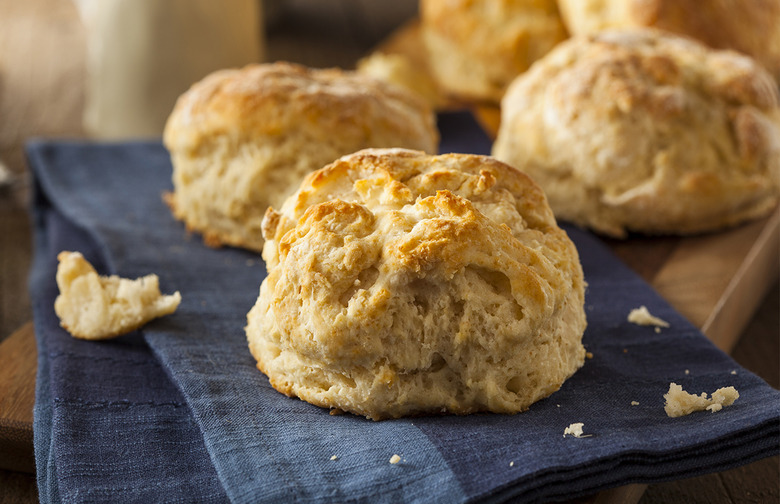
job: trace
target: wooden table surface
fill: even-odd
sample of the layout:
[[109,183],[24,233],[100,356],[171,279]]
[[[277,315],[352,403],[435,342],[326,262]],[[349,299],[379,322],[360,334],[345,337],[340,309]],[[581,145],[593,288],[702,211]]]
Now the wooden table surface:
[[[33,389],[30,366],[35,349],[29,326],[19,331],[32,318],[26,283],[32,248],[28,214],[29,181],[22,144],[31,137],[82,137],[81,114],[84,106],[85,36],[75,9],[70,0],[0,0],[0,160],[14,175],[12,186],[0,186],[0,361],[11,364],[0,370],[0,380],[14,379],[17,387]],[[618,255],[659,290],[670,302],[743,365],[780,389],[780,285],[778,281],[777,225],[778,213],[773,217],[721,234],[685,239],[661,238],[609,243]],[[313,66],[351,66],[401,21],[414,14],[414,1],[405,1],[392,7],[376,7],[380,2],[353,0],[322,2],[317,0],[269,1],[267,15],[267,60],[285,59]],[[678,481],[631,488],[626,493],[643,504],[678,502],[743,503],[754,502],[780,502],[780,461],[775,456],[729,471]],[[0,504],[37,502],[34,475],[20,471],[0,470]],[[0,411],[27,411],[32,404],[30,395],[22,406],[0,387]],[[704,258],[731,257],[703,278],[695,272]],[[615,502],[615,493],[596,497],[596,502]],[[22,424],[20,447],[30,447]],[[14,466],[0,457],[0,467]]]

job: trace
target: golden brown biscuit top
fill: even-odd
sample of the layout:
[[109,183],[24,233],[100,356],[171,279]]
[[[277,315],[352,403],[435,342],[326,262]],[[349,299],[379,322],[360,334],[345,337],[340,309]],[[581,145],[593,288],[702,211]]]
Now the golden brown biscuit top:
[[755,58],[778,78],[780,70],[780,3],[776,0],[558,0],[565,23],[573,35],[582,35],[607,29],[637,27],[652,27],[692,37],[714,48],[738,50]]
[[[651,121],[658,132],[666,131],[660,124],[668,124],[667,129],[692,127],[691,119],[696,116],[698,128],[718,128],[722,117],[727,117],[745,170],[778,150],[766,122],[780,119],[778,89],[769,73],[750,58],[731,51],[716,51],[690,39],[653,29],[610,30],[572,39],[563,43],[512,85],[503,104],[505,111],[520,111],[539,106],[538,96],[545,102],[544,125],[561,135],[575,124],[593,129],[594,138],[602,138],[605,130],[621,137],[621,142],[614,147],[621,157],[629,158],[630,150],[641,144],[640,139],[630,137],[636,126]],[[618,163],[596,164],[589,168],[581,167],[588,180],[606,175],[617,190],[623,190],[644,176],[641,169],[625,169]],[[721,135],[716,131],[707,133],[702,129],[701,137]],[[609,175],[599,172],[611,166]],[[572,146],[584,144],[571,141]]]
[[[448,278],[469,264],[506,273],[514,292],[524,292],[535,308],[543,312],[550,297],[549,284],[565,282],[552,264],[559,262],[570,266],[576,254],[564,232],[558,226],[541,189],[526,175],[503,163],[485,156],[458,154],[429,156],[421,152],[402,149],[368,149],[345,157],[310,175],[278,211],[269,208],[263,226],[263,234],[266,240],[263,256],[270,271],[287,257],[293,247],[316,248],[322,263],[350,265],[362,261],[373,263],[380,256],[385,267],[422,276],[434,270]],[[539,275],[528,272],[540,267],[546,280],[540,284]]]
[[[266,217],[263,233],[266,239],[279,240],[300,219],[306,219],[308,213],[320,210],[318,204],[338,205],[333,200],[358,203],[371,208],[374,213],[384,213],[411,208],[424,208],[434,203],[451,214],[461,214],[466,211],[462,205],[470,203],[489,218],[508,226],[515,235],[529,229],[545,230],[557,225],[542,190],[525,174],[493,158],[466,154],[450,154],[430,156],[418,151],[403,149],[366,149],[342,158],[307,177],[299,189],[279,211],[270,210]],[[427,202],[416,204],[427,198],[434,198]]]
[[683,90],[709,96],[732,105],[750,105],[763,109],[778,107],[778,90],[771,76],[751,59],[732,51],[714,51],[693,40],[652,29],[632,29],[607,31],[567,41],[554,51],[554,56],[545,60],[543,71],[549,75],[556,75],[564,71],[571,71],[574,78],[565,82],[574,96],[587,93],[615,97],[605,103],[614,103],[624,111],[640,103],[646,104],[651,112],[663,113],[686,105],[678,101]]
[[[525,314],[516,317],[537,325],[550,318],[573,288],[582,288],[582,275],[576,250],[564,231],[558,227],[542,190],[528,177],[508,165],[487,156],[460,154],[429,156],[422,152],[402,149],[368,149],[346,156],[309,176],[278,212],[270,207],[263,222],[263,234],[266,240],[263,254],[272,284],[308,272],[297,295],[303,299],[316,298],[317,313],[334,316],[344,310],[368,309],[366,304],[352,299],[365,282],[371,285],[372,306],[384,306],[393,292],[413,288],[408,286],[422,280],[445,284],[466,270],[476,272],[497,291],[507,295]],[[359,356],[351,351],[345,353],[340,337],[326,343],[321,338],[317,340],[316,352],[327,352],[331,361],[346,357],[353,365]],[[299,332],[291,317],[280,323],[290,334]],[[307,324],[318,324],[314,317]]]
[[733,52],[712,49],[695,40],[654,29],[625,29],[575,37],[563,43],[512,83],[502,102],[502,125],[492,151],[496,157],[521,166],[544,187],[558,217],[587,225],[616,236],[624,236],[626,229],[655,233],[692,233],[724,227],[770,210],[780,186],[780,114],[778,90],[769,73],[749,57]]
[[269,64],[253,64],[240,69],[227,69],[215,72],[196,83],[179,98],[169,119],[164,134],[165,145],[172,150],[196,150],[203,140],[219,136],[247,138],[257,135],[283,135],[294,129],[306,128],[323,136],[332,135],[341,128],[366,129],[365,136],[371,135],[371,129],[379,131],[384,128],[392,131],[421,129],[419,117],[432,116],[429,106],[416,96],[399,88],[357,73],[335,69],[313,69],[290,63],[278,62]]

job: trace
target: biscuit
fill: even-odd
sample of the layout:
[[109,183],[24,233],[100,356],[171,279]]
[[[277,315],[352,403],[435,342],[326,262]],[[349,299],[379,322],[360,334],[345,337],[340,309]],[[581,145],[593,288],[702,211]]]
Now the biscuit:
[[780,81],[780,2],[773,0],[558,0],[562,18],[570,33],[574,35],[586,35],[607,29],[624,28],[652,27],[695,38],[714,48],[736,50],[751,56],[763,65]]
[[512,83],[501,105],[501,124],[491,154],[523,170],[542,186],[557,217],[620,238],[632,231],[649,234],[690,234],[720,229],[767,214],[777,203],[780,184],[780,114],[777,88],[769,73],[751,59],[732,51],[715,51],[695,41],[651,28],[604,32],[567,40]]
[[247,334],[250,351],[276,391],[319,405],[378,419],[432,413],[519,412],[557,390],[584,362],[585,352],[581,340],[586,324],[584,309],[584,281],[577,250],[564,231],[559,228],[540,188],[522,173],[487,156],[456,154],[433,156],[405,149],[369,149],[344,157],[309,176],[279,210],[270,208],[264,221],[265,246],[263,253],[268,272],[256,303],[248,315]]
[[359,60],[355,69],[360,73],[403,87],[416,94],[427,102],[434,110],[443,109],[447,103],[430,73],[429,66],[420,65],[406,54],[375,51],[369,55]]
[[495,104],[499,102],[508,84],[519,74],[527,70],[530,65],[567,37],[555,0],[420,0],[420,19],[424,45],[428,51],[431,70],[436,80],[444,91],[465,101]]
[[56,280],[60,293],[55,300],[54,307],[63,327],[73,336],[80,339],[95,340],[109,339],[136,330],[155,318],[173,313],[179,306],[181,299],[179,292],[169,295],[161,295],[159,288],[159,278],[152,274],[133,280],[113,276],[100,276],[89,262],[78,252],[63,251],[58,256],[59,263],[56,275]]
[[297,65],[280,62],[219,71],[209,75],[181,96],[168,120],[164,133],[164,143],[172,155],[174,191],[167,198],[175,216],[184,221],[189,229],[202,233],[206,243],[213,246],[230,245],[260,251],[263,243],[260,227],[267,206],[280,204],[288,194],[292,193],[306,174],[322,167],[343,155],[368,147],[404,147],[436,152],[438,140],[434,113],[425,102],[405,90],[356,73],[332,69],[310,69]]

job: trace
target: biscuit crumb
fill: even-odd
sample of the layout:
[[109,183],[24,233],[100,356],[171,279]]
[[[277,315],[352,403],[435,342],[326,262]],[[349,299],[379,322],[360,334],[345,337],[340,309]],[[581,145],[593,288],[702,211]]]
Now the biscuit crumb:
[[510,461],[509,466],[512,467],[514,466],[514,461]]
[[707,410],[713,412],[719,411],[725,406],[729,406],[739,398],[739,392],[733,387],[726,387],[718,389],[712,393],[711,398],[707,398],[707,394],[703,392],[700,396],[690,394],[683,390],[681,386],[670,382],[669,391],[664,395],[665,403],[664,409],[668,417],[677,417],[687,415],[696,411],[702,411]]
[[638,406],[640,403],[637,401],[631,401],[631,406]]
[[332,455],[330,458],[331,462],[332,461],[338,460],[339,457],[336,455]]
[[587,435],[583,434],[583,429],[584,423],[573,423],[565,428],[563,436],[566,437],[568,434],[576,438],[580,438],[589,437],[593,435]]
[[736,375],[737,373],[737,371],[735,370],[733,370],[729,373],[732,375]]
[[62,251],[57,256],[59,261],[56,277],[56,282],[60,292],[54,303],[54,309],[60,320],[60,325],[76,338],[91,340],[100,340],[112,338],[128,333],[139,328],[153,319],[173,313],[179,306],[181,299],[179,292],[169,295],[161,295],[159,288],[159,278],[152,274],[133,280],[113,276],[99,276],[93,266],[78,252]]
[[396,464],[400,462],[401,461],[401,457],[399,455],[395,454],[390,458],[389,463],[392,464]]
[[646,306],[643,305],[638,308],[632,309],[627,318],[628,321],[635,324],[645,326],[656,326],[659,332],[661,327],[667,328],[671,325],[664,320],[654,316],[650,313]]
[[588,359],[592,359],[593,357],[594,356],[592,352],[586,352],[586,358]]

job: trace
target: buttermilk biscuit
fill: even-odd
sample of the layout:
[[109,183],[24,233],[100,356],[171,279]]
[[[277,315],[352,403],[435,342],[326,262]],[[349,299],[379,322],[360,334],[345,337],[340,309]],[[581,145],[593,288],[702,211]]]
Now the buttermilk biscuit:
[[567,36],[555,0],[420,0],[420,17],[424,44],[427,49],[433,75],[443,90],[463,100],[491,103],[499,102],[508,84],[519,74],[525,71],[535,60],[539,59]]
[[433,109],[443,109],[446,103],[438,86],[430,73],[428,65],[421,64],[405,54],[397,53],[385,53],[377,51],[358,61],[356,70],[360,73],[403,87],[416,94],[430,104]]
[[433,112],[421,99],[404,90],[368,77],[336,69],[317,70],[286,63],[274,63],[215,72],[196,84],[180,97],[166,125],[163,139],[172,157],[174,191],[167,198],[175,216],[184,221],[189,229],[202,233],[207,244],[214,246],[223,244],[262,250],[261,222],[267,206],[280,204],[298,185],[305,175],[346,154],[368,147],[405,147],[436,152],[438,139]]
[[585,327],[583,275],[575,245],[558,226],[540,188],[520,172],[487,156],[450,154],[435,157],[404,149],[365,150],[341,159],[309,176],[279,210],[269,209],[262,228],[267,241],[263,253],[268,272],[256,304],[248,314],[247,334],[251,353],[276,390],[323,407],[335,408],[375,419],[427,413],[519,412],[557,390],[584,362],[585,351],[580,341]]
[[777,87],[769,74],[751,59],[730,51],[715,51],[695,41],[656,30],[609,31],[568,40],[512,83],[502,103],[502,119],[492,155],[522,169],[543,187],[557,217],[621,238],[629,232],[684,234],[714,230],[767,214],[777,203],[780,184],[780,113]]
[[776,0],[558,0],[564,23],[573,35],[584,35],[607,29],[619,28],[654,27],[695,38],[714,48],[738,50],[755,58],[780,80],[780,3]]
[[159,288],[159,278],[152,274],[133,280],[114,276],[100,276],[89,262],[78,252],[63,251],[58,256],[59,263],[56,275],[56,280],[60,293],[55,301],[54,307],[63,327],[73,336],[80,339],[97,340],[112,338],[132,331],[139,328],[153,319],[173,313],[179,306],[181,299],[179,292],[169,295],[161,295]]

